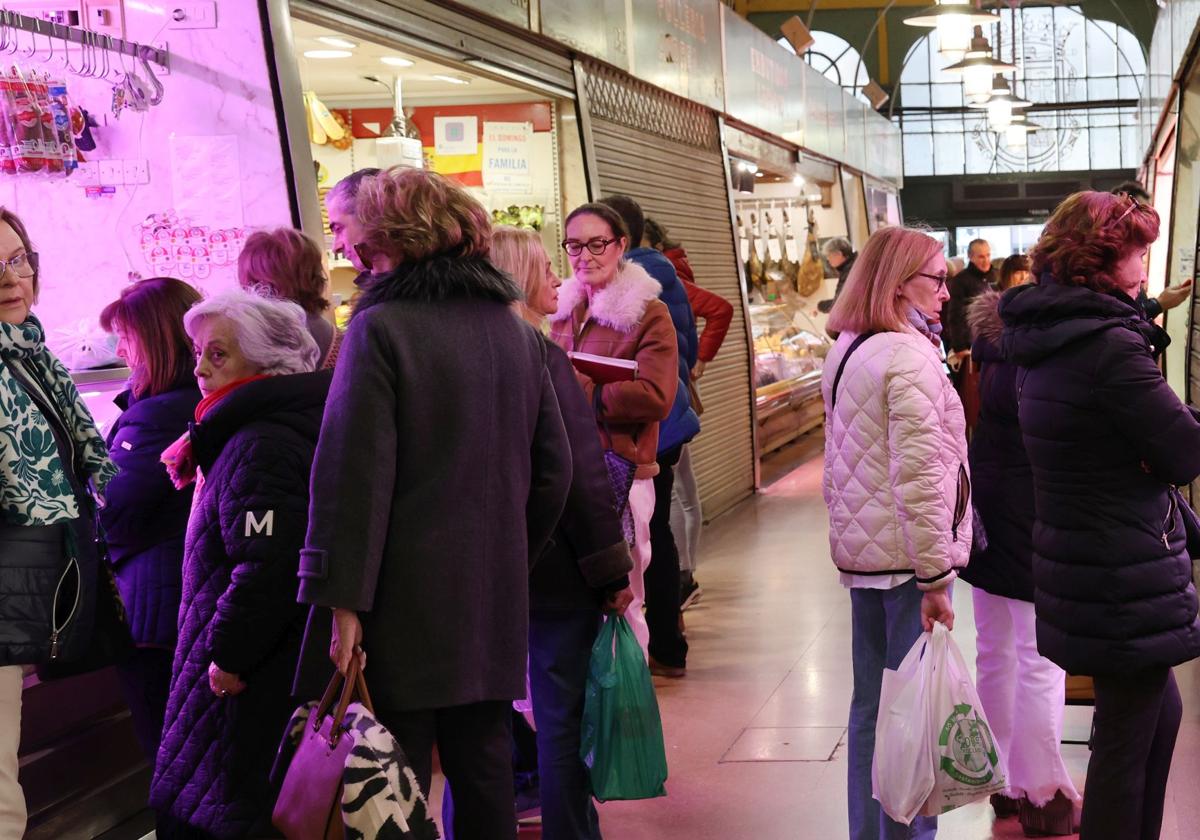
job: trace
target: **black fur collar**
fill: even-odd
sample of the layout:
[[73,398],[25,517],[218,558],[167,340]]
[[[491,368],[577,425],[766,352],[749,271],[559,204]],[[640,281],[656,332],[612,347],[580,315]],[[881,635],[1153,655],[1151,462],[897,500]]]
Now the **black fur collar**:
[[362,283],[363,294],[354,310],[356,314],[380,303],[401,300],[428,302],[469,299],[491,300],[507,305],[524,298],[521,290],[512,279],[485,259],[440,255],[421,261],[402,265],[389,274],[371,277]]

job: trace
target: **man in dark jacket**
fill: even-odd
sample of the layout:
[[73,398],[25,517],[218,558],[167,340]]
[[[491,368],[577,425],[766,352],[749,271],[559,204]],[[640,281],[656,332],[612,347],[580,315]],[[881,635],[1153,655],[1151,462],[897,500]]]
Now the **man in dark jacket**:
[[825,258],[829,265],[837,274],[838,280],[833,298],[819,301],[817,305],[818,311],[825,314],[829,313],[844,289],[848,276],[857,256],[849,240],[843,237],[835,237],[824,244],[823,251]]
[[974,239],[968,245],[968,265],[948,281],[950,297],[943,314],[943,341],[947,354],[947,360],[953,370],[957,370],[962,359],[970,353],[971,335],[967,322],[967,311],[972,301],[982,292],[996,285],[996,273],[992,270],[990,244],[984,239]]
[[687,384],[691,377],[690,371],[697,361],[698,341],[694,316],[683,285],[669,259],[645,241],[645,217],[639,204],[629,196],[615,195],[600,200],[621,215],[631,235],[626,257],[646,270],[663,287],[659,297],[669,308],[678,340],[680,381],[670,416],[660,424],[657,460],[660,472],[654,479],[655,505],[650,524],[651,560],[644,574],[646,617],[650,638],[648,646],[651,672],[662,676],[681,677],[686,673],[687,642],[680,629],[679,558],[670,521],[674,471],[684,447],[700,430],[700,421],[691,406]]

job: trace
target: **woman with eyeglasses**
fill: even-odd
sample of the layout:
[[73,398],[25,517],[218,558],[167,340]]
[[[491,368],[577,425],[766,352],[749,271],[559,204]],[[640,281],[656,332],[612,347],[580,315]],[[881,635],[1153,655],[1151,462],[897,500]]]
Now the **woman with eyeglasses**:
[[[19,838],[25,831],[26,805],[18,777],[23,678],[26,671],[55,659],[68,661],[82,655],[91,632],[100,562],[94,548],[96,502],[117,470],[107,455],[105,443],[64,365],[46,348],[44,327],[31,311],[39,288],[38,258],[23,223],[13,212],[0,207],[0,837]],[[59,589],[78,591],[77,611],[55,601]]]
[[566,218],[564,246],[574,273],[560,288],[557,313],[550,315],[552,340],[565,350],[637,362],[637,375],[633,380],[601,382],[577,371],[578,379],[596,413],[602,446],[629,462],[636,471],[626,508],[633,528],[625,530],[634,560],[629,580],[635,598],[625,614],[645,652],[650,636],[641,608],[645,596],[643,576],[650,561],[650,523],[655,501],[653,478],[658,473],[657,454],[659,423],[670,413],[679,383],[677,341],[669,310],[659,298],[660,286],[645,270],[624,258],[630,237],[622,217],[606,204],[592,203],[578,207]]
[[935,837],[936,817],[915,817],[911,828],[891,819],[872,796],[872,767],[883,670],[897,668],[922,632],[937,622],[953,627],[950,584],[967,561],[971,542],[970,488],[963,408],[944,370],[940,339],[940,313],[949,296],[946,286],[946,263],[938,243],[921,232],[897,226],[877,230],[862,249],[830,314],[827,329],[837,339],[825,362],[822,387],[826,406],[824,497],[829,509],[831,557],[850,596],[852,639],[853,685],[848,734],[848,808],[851,840]]
[[1018,371],[1019,423],[1033,475],[1036,517],[1033,533],[1033,587],[1038,651],[1069,673],[1095,677],[1094,738],[1083,802],[1081,840],[1149,840],[1159,837],[1167,780],[1183,708],[1171,667],[1200,656],[1200,627],[1192,558],[1200,555],[1184,523],[1196,518],[1176,488],[1200,477],[1200,422],[1164,379],[1153,355],[1167,337],[1162,329],[1143,318],[1135,299],[1145,275],[1143,257],[1160,232],[1157,211],[1127,196],[1085,191],[1068,197],[1053,213],[1030,257],[1038,283],[1010,290],[1001,301],[1002,344]]

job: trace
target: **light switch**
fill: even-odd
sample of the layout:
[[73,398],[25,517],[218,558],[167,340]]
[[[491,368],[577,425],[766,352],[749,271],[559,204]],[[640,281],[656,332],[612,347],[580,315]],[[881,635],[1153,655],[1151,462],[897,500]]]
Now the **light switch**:
[[123,183],[126,185],[140,185],[149,183],[148,162],[145,158],[140,160],[129,160],[123,161]]
[[215,0],[207,0],[203,2],[184,2],[168,3],[167,8],[170,28],[177,29],[192,29],[217,28],[217,12]]
[[106,186],[111,185],[124,185],[124,171],[123,162],[119,160],[102,160],[98,162],[99,164],[99,183]]
[[99,167],[97,161],[80,161],[76,171],[71,177],[71,182],[81,186],[94,186],[99,185],[100,181],[99,174]]

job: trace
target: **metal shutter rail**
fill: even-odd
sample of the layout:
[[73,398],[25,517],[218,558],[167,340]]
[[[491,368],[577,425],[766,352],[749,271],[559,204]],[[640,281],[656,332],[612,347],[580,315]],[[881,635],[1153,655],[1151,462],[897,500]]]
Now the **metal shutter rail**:
[[692,443],[692,458],[707,519],[720,514],[754,492],[754,456],[752,438],[749,347],[730,216],[728,189],[716,115],[704,108],[666,94],[606,67],[585,65],[576,89],[585,90],[590,127],[589,165],[594,167],[593,184],[599,188],[598,197],[621,193],[635,198],[649,215],[663,223],[686,250],[698,284],[726,298],[735,308],[733,323],[718,356],[707,369],[699,387],[705,409],[700,436]]

